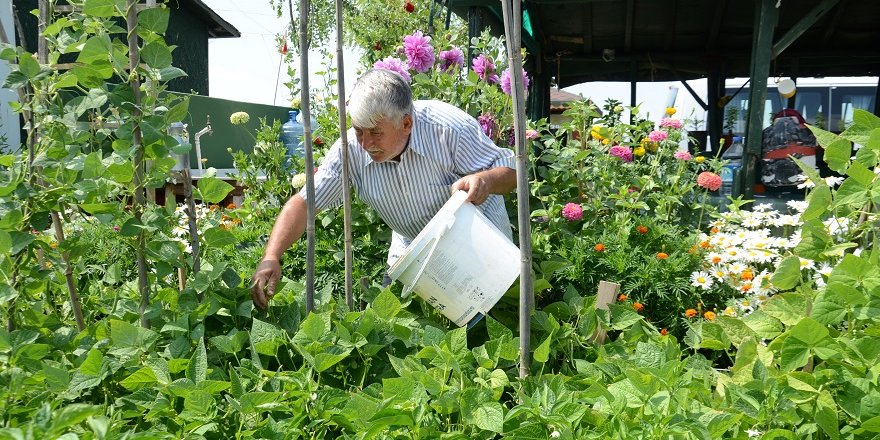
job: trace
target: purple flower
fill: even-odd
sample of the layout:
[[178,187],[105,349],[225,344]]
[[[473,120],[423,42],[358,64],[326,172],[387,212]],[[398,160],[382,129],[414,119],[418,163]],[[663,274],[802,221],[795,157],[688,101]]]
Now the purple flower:
[[114,225],[112,229],[116,232],[119,232],[121,230],[120,226],[116,225]]
[[477,119],[483,131],[489,139],[495,140],[496,136],[498,132],[498,128],[496,120],[494,116],[488,113],[482,113]]
[[582,219],[583,215],[583,209],[580,204],[571,203],[567,203],[563,208],[561,213],[564,218],[569,221],[577,221]]
[[[500,81],[501,81],[501,87],[502,91],[508,95],[511,95],[512,91],[512,83],[510,75],[510,69],[508,68],[502,73]],[[529,84],[529,77],[526,71],[522,69],[522,73],[523,83],[524,89],[527,89]]]
[[660,121],[660,128],[668,128],[681,129],[683,125],[683,121],[677,119],[669,118],[662,118]]
[[433,66],[435,59],[434,50],[430,43],[431,37],[423,35],[421,31],[416,31],[414,34],[404,37],[404,50],[409,66],[417,72],[426,72]]
[[390,56],[373,64],[373,68],[378,69],[390,70],[399,74],[408,82],[412,81],[411,80],[411,76],[408,72],[408,66],[404,62],[399,59]]
[[[494,74],[495,67],[493,62],[482,54],[472,60],[472,67],[474,72],[482,79],[492,84],[497,83],[497,75]],[[494,82],[492,81],[493,77],[496,78]]]
[[613,145],[609,150],[609,154],[619,158],[624,162],[627,163],[631,162],[633,159],[633,155],[632,151],[629,147],[618,145]]
[[688,161],[692,159],[694,157],[687,151],[677,151],[674,153],[674,157],[679,160],[684,161]]
[[441,70],[448,72],[462,67],[464,63],[464,55],[461,49],[454,47],[450,50],[446,51],[441,51],[439,54],[439,58],[441,62]]
[[668,133],[664,131],[656,130],[653,131],[648,134],[648,137],[651,142],[661,142],[667,139],[668,135]]

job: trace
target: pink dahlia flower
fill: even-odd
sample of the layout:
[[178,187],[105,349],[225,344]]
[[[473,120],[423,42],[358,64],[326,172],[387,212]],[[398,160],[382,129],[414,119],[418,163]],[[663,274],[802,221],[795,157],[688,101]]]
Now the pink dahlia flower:
[[583,215],[583,209],[580,204],[571,203],[567,203],[563,208],[561,214],[566,220],[571,221],[577,221],[582,219]]
[[707,189],[711,191],[717,191],[721,187],[722,181],[721,177],[713,172],[706,171],[699,174],[697,178],[697,184],[701,187]]
[[421,31],[416,31],[414,34],[404,37],[404,50],[409,66],[417,72],[426,72],[433,66],[435,59],[434,50],[430,43],[431,37],[423,35]]
[[408,72],[408,66],[401,60],[392,56],[390,56],[373,64],[373,68],[378,69],[390,70],[399,74],[408,82],[412,81],[411,80],[411,76]]
[[492,84],[493,83],[497,83],[497,80],[493,82],[492,77],[498,78],[494,73],[495,66],[493,62],[482,54],[472,60],[472,69],[480,78]]
[[681,129],[684,123],[680,120],[671,118],[662,118],[660,121],[660,128],[668,128]]
[[454,70],[456,70],[462,67],[464,63],[464,55],[461,49],[454,47],[447,51],[442,51],[439,53],[439,57],[441,64],[441,69],[448,72]]
[[532,129],[527,129],[525,132],[525,137],[530,140],[538,139],[539,135],[538,131]]
[[[512,94],[512,85],[510,70],[508,67],[502,74],[500,79],[501,83],[501,87],[502,91],[508,95]],[[524,89],[527,89],[529,84],[529,77],[526,71],[522,69],[522,73],[523,83]]]
[[668,137],[668,133],[664,131],[657,130],[651,131],[648,136],[648,137],[651,142],[662,142],[662,141],[667,139]]
[[693,157],[689,152],[685,151],[677,151],[674,153],[674,157],[679,160],[684,161],[688,161],[692,159]]
[[477,119],[483,131],[489,139],[495,140],[498,133],[498,128],[496,120],[494,116],[488,113],[482,113]]
[[613,145],[609,150],[609,154],[610,154],[619,158],[624,162],[627,163],[631,162],[633,159],[633,154],[632,150],[628,147],[619,145]]

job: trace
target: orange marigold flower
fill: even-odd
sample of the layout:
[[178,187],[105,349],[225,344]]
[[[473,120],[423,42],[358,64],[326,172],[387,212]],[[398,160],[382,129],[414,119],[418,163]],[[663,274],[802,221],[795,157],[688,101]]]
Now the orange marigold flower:
[[212,205],[209,205],[209,210],[212,211],[216,211],[220,209],[219,205],[214,204],[210,204]]
[[687,309],[685,312],[685,316],[688,318],[692,318],[696,316],[697,316],[698,312],[694,309]]
[[659,252],[655,255],[657,259],[664,260],[668,258],[668,254],[664,252]]
[[754,278],[754,274],[752,270],[747,268],[741,274],[741,279],[747,281],[751,280]]
[[601,243],[599,243],[594,246],[595,251],[600,252],[604,252],[605,250],[605,245]]
[[714,312],[710,311],[706,311],[704,314],[705,319],[711,321],[715,319],[716,315]]
[[698,253],[698,247],[695,245],[691,247],[688,252],[691,254],[695,254]]
[[648,233],[648,229],[647,227],[643,225],[639,225],[636,229],[638,233],[642,234],[646,234]]
[[633,307],[637,312],[641,313],[644,309],[644,305],[639,302],[635,302],[633,303]]
[[627,295],[623,294],[620,294],[618,297],[618,301],[622,302],[623,301],[627,300]]
[[58,243],[57,242],[53,242],[51,243],[50,244],[50,248],[55,249],[58,247]]
[[716,227],[712,227],[710,231],[710,232],[714,234],[719,232],[719,229]]
[[233,210],[237,208],[237,207],[234,202],[233,204],[231,201],[226,207],[226,209]]
[[716,255],[712,257],[711,261],[713,264],[717,264],[721,263],[722,259],[720,256]]
[[668,334],[668,330],[666,328],[662,328],[664,329],[661,329],[660,334],[663,336],[667,336]]
[[711,247],[711,245],[708,240],[704,241],[701,241],[699,244],[700,247],[705,248],[707,249]]

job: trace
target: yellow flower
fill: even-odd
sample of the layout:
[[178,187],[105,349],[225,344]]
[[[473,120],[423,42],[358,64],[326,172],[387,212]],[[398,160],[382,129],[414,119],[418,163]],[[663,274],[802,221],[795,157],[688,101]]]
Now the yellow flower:
[[695,160],[695,162],[699,164],[704,162],[707,159],[703,156],[696,156],[694,160]]
[[610,139],[605,138],[601,140],[603,145],[608,145],[610,143]]
[[638,157],[641,157],[645,155],[646,151],[644,147],[638,146],[640,147],[636,147],[633,151],[633,154]]
[[666,115],[670,116],[674,115],[677,111],[674,107],[667,107],[665,111]]
[[646,146],[646,148],[648,151],[653,153],[657,151],[658,149],[659,144],[656,142],[648,142]]
[[604,140],[605,138],[606,137],[602,136],[601,131],[604,127],[600,125],[593,125],[591,128],[590,135],[595,139],[600,140]]

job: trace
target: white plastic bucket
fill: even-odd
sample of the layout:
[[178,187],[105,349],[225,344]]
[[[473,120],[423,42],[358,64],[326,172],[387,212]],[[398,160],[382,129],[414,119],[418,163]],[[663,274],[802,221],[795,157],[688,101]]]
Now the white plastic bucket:
[[520,271],[520,250],[471,203],[465,203],[467,192],[457,191],[407,247],[404,253],[390,268],[389,275],[392,279],[401,281],[404,285],[404,297],[413,291],[458,326],[465,326],[477,317],[484,315],[496,304],[516,279]]

